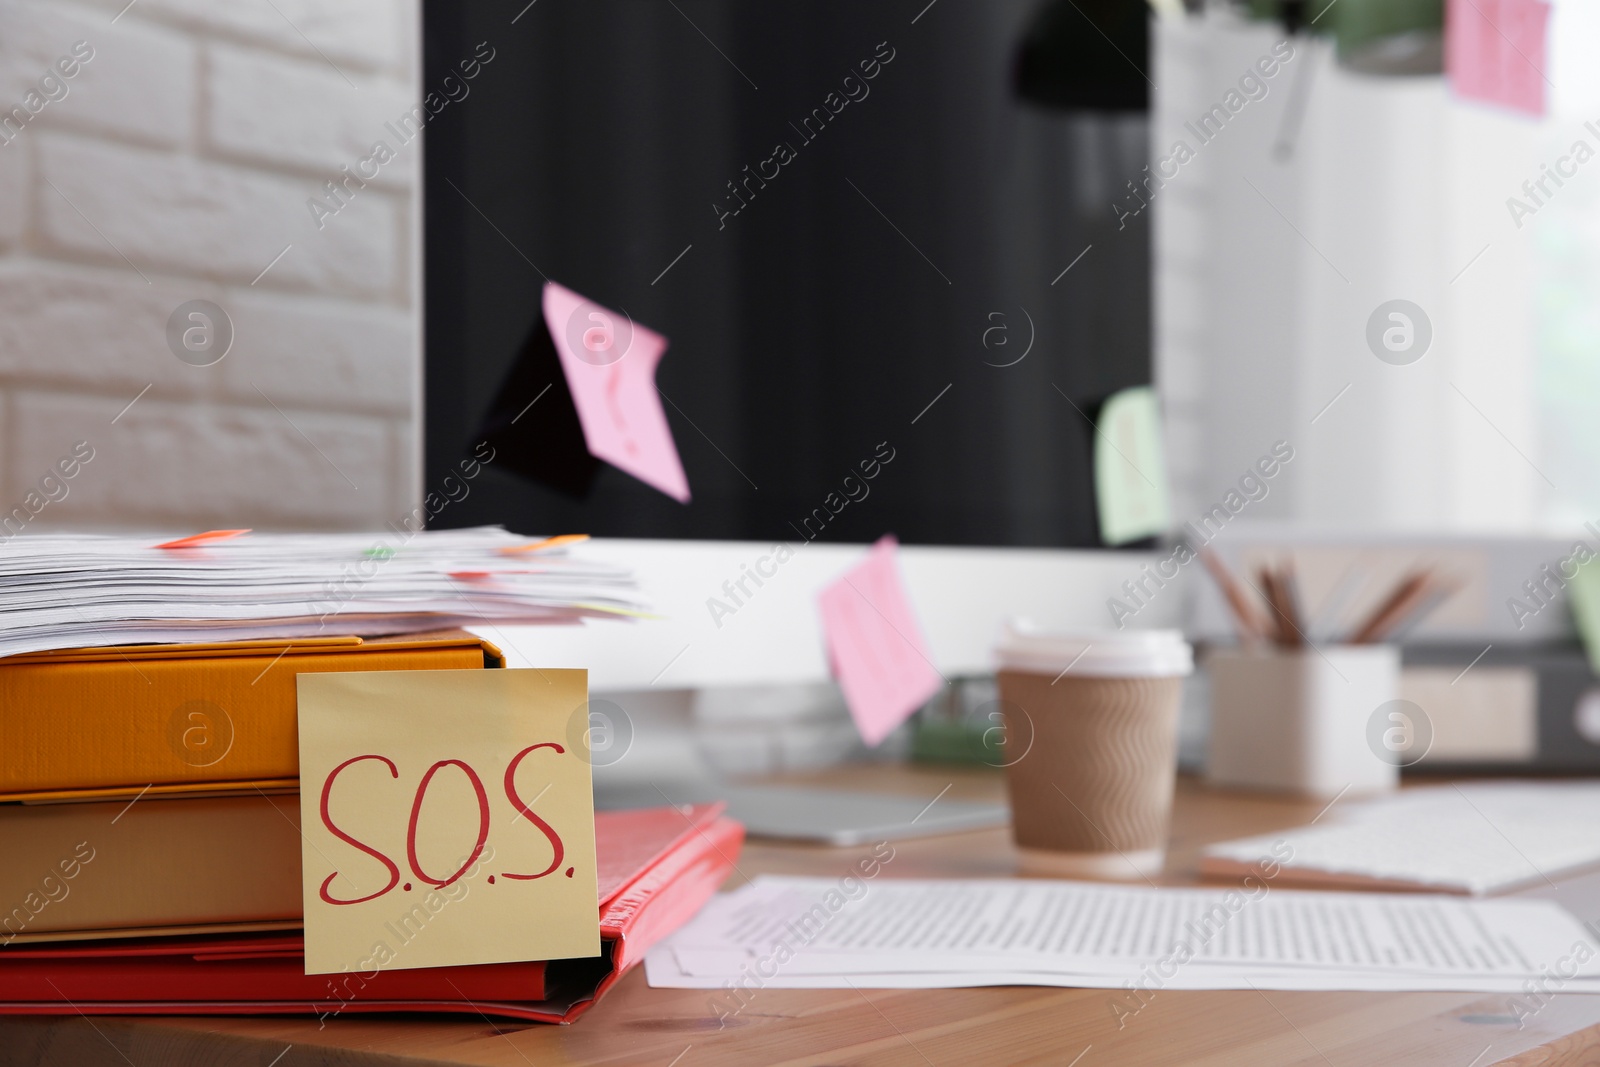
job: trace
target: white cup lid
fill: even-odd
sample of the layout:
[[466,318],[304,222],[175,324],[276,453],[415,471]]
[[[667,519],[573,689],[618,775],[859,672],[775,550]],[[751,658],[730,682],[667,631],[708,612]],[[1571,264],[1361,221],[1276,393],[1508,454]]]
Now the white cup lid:
[[1094,632],[1052,633],[1040,631],[1024,619],[1010,622],[994,652],[998,668],[1056,675],[1066,672],[1076,676],[1099,677],[1160,677],[1183,676],[1193,672],[1193,651],[1179,630],[1131,630]]

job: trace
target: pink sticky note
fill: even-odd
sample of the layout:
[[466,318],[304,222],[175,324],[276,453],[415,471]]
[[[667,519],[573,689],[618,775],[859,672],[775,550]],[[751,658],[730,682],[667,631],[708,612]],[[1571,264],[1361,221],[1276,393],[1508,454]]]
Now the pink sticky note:
[[1460,97],[1486,102],[1541,117],[1546,111],[1547,24],[1551,6],[1544,0],[1448,0],[1446,19],[1446,66],[1452,90]]
[[664,337],[631,321],[630,317],[599,305],[557,284],[547,283],[543,291],[543,313],[565,374],[590,453],[686,504],[690,498],[689,485],[655,387],[655,370],[668,344]]
[[866,557],[821,592],[819,603],[826,645],[833,670],[862,738],[874,747],[938,691],[944,680],[930,660],[920,627],[907,598],[897,565],[897,539],[889,535],[877,541]]

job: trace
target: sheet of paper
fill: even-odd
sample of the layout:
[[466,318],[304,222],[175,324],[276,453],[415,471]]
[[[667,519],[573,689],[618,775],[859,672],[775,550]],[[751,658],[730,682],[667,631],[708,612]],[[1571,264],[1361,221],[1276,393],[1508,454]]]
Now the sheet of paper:
[[1192,988],[1237,988],[1253,976],[1305,983],[1306,988],[1498,989],[1554,968],[1576,980],[1600,980],[1600,951],[1576,918],[1548,901],[1474,901],[1419,895],[1126,887],[1039,880],[932,881],[887,879],[851,886],[829,879],[765,878],[718,900],[662,947],[672,958],[653,960],[652,975],[737,981],[744,973],[789,980],[829,979],[841,986],[895,974],[977,978],[1054,975],[1078,984],[1121,984],[1154,972],[1169,984],[1181,973]]
[[495,527],[448,530],[423,530],[423,507],[384,531],[357,533],[248,533],[171,548],[157,547],[159,536],[31,533],[0,545],[0,656],[53,649],[121,644],[315,636],[376,635],[443,629],[467,622],[559,623],[594,617],[637,614],[642,607],[627,571],[614,565],[587,561],[564,545],[548,545],[533,555],[504,554],[531,541]]
[[1146,385],[1116,392],[1105,402],[1097,422],[1094,455],[1096,502],[1102,541],[1108,545],[1118,545],[1167,532],[1171,522],[1159,407],[1155,391]]
[[626,314],[607,309],[551,281],[543,290],[543,313],[554,342],[581,422],[589,452],[681,502],[690,501],[689,485],[655,386],[655,370],[667,346],[666,338],[632,321]]
[[1481,895],[1544,881],[1559,874],[1600,863],[1600,784],[1585,782],[1535,782],[1501,781],[1406,790],[1397,796],[1338,806],[1317,825],[1219,843],[1207,848],[1201,865],[1221,874],[1225,863],[1248,867],[1276,843],[1283,842],[1293,854],[1282,866],[1298,875],[1326,874]]
[[[1024,971],[883,972],[842,975],[793,974],[779,969],[769,978],[756,982],[753,969],[734,976],[690,974],[679,966],[672,952],[651,952],[646,959],[647,981],[655,988],[727,989],[729,982],[746,981],[745,989],[785,989],[890,988],[920,989],[1013,986],[1125,989],[1140,977],[1109,974]],[[1360,971],[1190,967],[1141,988],[1181,990],[1249,989],[1291,991],[1457,992],[1525,994],[1529,977],[1500,978],[1486,977],[1456,978],[1414,975],[1388,976]],[[1600,978],[1576,978],[1561,984],[1560,993],[1600,993]]]
[[600,954],[591,765],[569,745],[571,717],[586,713],[587,677],[582,670],[529,669],[326,673],[298,676],[306,974],[589,957]]
[[1449,0],[1446,16],[1446,68],[1452,90],[1459,96],[1493,104],[1539,117],[1546,112],[1547,66],[1547,25],[1551,6],[1544,0]]
[[931,661],[922,633],[899,574],[896,538],[886,535],[871,548],[866,557],[821,591],[819,607],[829,659],[856,725],[867,745],[876,746],[938,691],[944,680]]

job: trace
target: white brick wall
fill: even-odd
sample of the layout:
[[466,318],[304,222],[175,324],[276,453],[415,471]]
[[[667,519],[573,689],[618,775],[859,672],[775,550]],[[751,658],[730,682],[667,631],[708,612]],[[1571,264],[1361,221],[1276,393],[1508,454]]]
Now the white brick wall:
[[[417,17],[416,5],[388,0],[218,0],[142,0],[138,5],[145,17],[223,39],[272,48],[311,58],[330,57],[335,63],[378,72],[408,68],[407,41]],[[122,8],[127,0],[99,0],[100,5],[113,12]]]
[[23,153],[12,153],[0,148],[0,249],[8,248],[20,241],[24,231],[28,205],[26,200],[27,176],[27,160]]
[[234,299],[231,316],[238,334],[235,360],[232,353],[220,366],[224,387],[238,399],[252,399],[258,387],[278,403],[405,416],[412,404],[411,319],[397,310],[361,307],[346,301],[319,301],[254,293]]
[[[8,508],[72,442],[88,439],[97,451],[64,500],[39,515],[36,526],[375,528],[406,511],[418,493],[420,343],[414,225],[420,143],[411,144],[319,229],[306,201],[389,136],[382,126],[417,101],[416,0],[23,0],[0,0],[0,117],[25,107],[22,129],[0,130],[0,303],[0,509]],[[177,305],[197,298],[221,305],[234,324],[233,346],[220,364],[195,368],[168,348],[165,323]],[[27,95],[77,41],[88,41],[95,54],[36,115],[26,116]]]
[[[321,181],[344,165],[355,166],[380,138],[394,147],[398,139],[382,128],[416,103],[415,99],[382,80],[348,74],[343,77],[321,60],[292,63],[245,49],[219,45],[210,50],[209,105],[206,116],[205,139],[218,155],[271,166],[299,165]],[[377,175],[375,184],[406,187],[421,144],[415,142]],[[348,106],[327,109],[326,102],[346,97]],[[346,76],[357,84],[361,92],[352,95]],[[261,107],[263,100],[276,101],[276,107]]]
[[169,527],[186,523],[225,527],[247,509],[262,526],[362,525],[375,510],[367,501],[390,498],[387,431],[381,419],[292,410],[157,400],[150,393],[119,417],[122,400],[19,390],[12,397],[17,474],[30,483],[78,440],[88,440],[96,456],[79,475],[67,500],[49,506],[40,518],[82,524],[101,519],[107,508],[129,525]]
[[148,384],[154,383],[150,396],[198,397],[215,391],[216,371],[228,365],[233,353],[216,368],[197,368],[175,359],[164,343],[165,323],[174,306],[197,297],[223,303],[222,287],[175,281],[157,274],[148,285],[128,268],[78,269],[9,257],[0,261],[0,380],[12,387],[41,385],[72,392],[108,395],[125,403]]
[[105,13],[92,9],[8,2],[0,6],[0,105],[8,110],[22,101],[24,94],[76,41],[87,41],[95,55],[67,83],[67,97],[49,104],[28,127],[32,129],[74,129],[171,148],[189,142],[196,97],[195,80],[198,43],[172,30],[140,24],[129,15],[111,26]]
[[373,187],[359,192],[351,203],[319,230],[304,202],[320,188],[313,179],[264,174],[254,169],[40,131],[35,156],[42,189],[36,190],[36,231],[42,249],[65,257],[126,265],[125,257],[139,267],[250,285],[287,244],[295,246],[269,272],[270,284],[367,298],[398,297],[401,202]]

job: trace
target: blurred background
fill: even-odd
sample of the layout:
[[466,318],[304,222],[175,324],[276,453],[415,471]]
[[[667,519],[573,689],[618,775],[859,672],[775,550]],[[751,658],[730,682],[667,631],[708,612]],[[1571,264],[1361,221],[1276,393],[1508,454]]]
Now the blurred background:
[[[911,590],[962,708],[981,707],[995,619],[1037,601],[1061,624],[1108,627],[1107,603],[1281,443],[1294,458],[1226,522],[1235,561],[1286,545],[1390,552],[1372,573],[1395,576],[1417,559],[1457,561],[1467,584],[1414,634],[1452,665],[1491,644],[1552,641],[1588,685],[1566,612],[1541,613],[1526,632],[1506,605],[1600,513],[1600,191],[1599,12],[1574,0],[1303,0],[1203,3],[1061,0],[736,3],[732,0],[528,0],[462,5],[404,0],[78,0],[0,3],[0,507],[12,516],[56,458],[87,441],[95,459],[26,526],[375,530],[406,521],[480,443],[493,438],[498,459],[431,522],[610,537],[676,619],[597,651],[554,634],[540,649],[613,658],[595,669],[626,716],[706,724],[725,766],[752,769],[837,758],[856,745],[812,627],[812,588],[886,532],[907,544]],[[694,497],[685,505],[606,465],[576,492],[551,481],[514,389],[541,326],[539,292],[558,281],[668,337],[657,385]],[[1111,531],[1095,455],[1112,397],[1153,388],[1155,522]],[[752,557],[727,544],[824,541],[793,585],[713,635],[701,603]],[[1200,638],[1227,636],[1226,619],[1187,573],[1136,625],[1181,625]],[[844,509],[820,536],[797,526],[883,447],[896,455],[865,505]],[[1302,563],[1310,588],[1332,597],[1345,563]],[[717,692],[765,678],[795,690]],[[676,554],[625,539],[683,540]]]
[[[493,180],[458,158],[456,187],[430,183],[430,257],[438,290],[429,353],[462,371],[453,390],[433,379],[428,410],[443,418],[434,467],[471,436],[531,317],[539,277],[502,236],[578,288],[617,289],[634,314],[676,339],[662,385],[725,451],[814,496],[821,474],[776,463],[777,435],[829,461],[836,437],[785,423],[750,427],[725,352],[779,364],[811,350],[828,381],[921,360],[927,379],[902,388],[912,410],[958,373],[983,374],[988,313],[1029,308],[1050,373],[974,397],[947,443],[1033,464],[1055,498],[1030,524],[992,489],[972,502],[995,521],[928,518],[930,540],[1079,545],[1096,542],[1082,514],[1085,438],[1057,413],[1028,415],[1051,379],[1081,402],[1153,376],[1163,397],[1175,512],[1206,505],[1275,436],[1306,443],[1300,467],[1256,515],[1382,529],[1534,531],[1596,514],[1595,358],[1596,196],[1587,167],[1520,221],[1506,207],[1600,117],[1600,77],[1585,60],[1597,15],[1573,1],[1551,4],[1539,115],[1461,97],[1442,73],[1374,74],[1338,62],[1333,34],[1343,0],[1308,34],[1230,4],[1150,19],[1148,110],[1054,106],[1017,97],[1012,76],[1037,5],[943,1],[912,25],[920,4],[650,5],[538,3],[429,9],[426,60],[419,5],[378,0],[82,3],[0,5],[2,104],[14,109],[77,40],[95,57],[0,147],[0,381],[4,499],[17,498],[72,437],[106,441],[101,466],[54,509],[57,520],[363,528],[402,514],[423,490],[421,149],[385,129],[425,96],[424,63],[446,72],[486,40],[497,58],[428,121],[427,143],[515,157]],[[898,57],[756,209],[730,220],[726,256],[709,245],[724,185],[886,38]],[[1296,57],[1135,216],[1130,189],[1275,41],[1293,39]],[[212,374],[187,366],[151,340],[181,301],[212,299],[233,318],[235,346]],[[1434,328],[1430,357],[1398,375],[1358,343],[1368,313],[1391,298],[1422,306]],[[729,502],[740,478],[718,459],[700,477],[710,526],[771,527]],[[307,207],[385,139],[396,155],[334,216]],[[870,292],[875,270],[899,286],[902,267],[926,272],[916,303]],[[714,457],[683,414],[668,410],[691,468]],[[807,348],[870,320],[878,324],[854,352]],[[768,74],[756,92],[695,27]],[[836,173],[847,173],[938,268],[917,256]],[[980,486],[986,473],[942,454],[928,465]],[[648,280],[698,237],[667,292]],[[814,240],[798,240],[797,215],[829,219]],[[600,261],[628,271],[638,294],[610,285]],[[560,166],[594,130],[585,168]],[[793,313],[776,325],[758,313],[787,300]],[[700,348],[722,387],[695,378]],[[1050,281],[1089,244],[1095,248],[1057,285]],[[866,433],[836,446],[871,449]],[[787,273],[750,275],[780,259]]]

